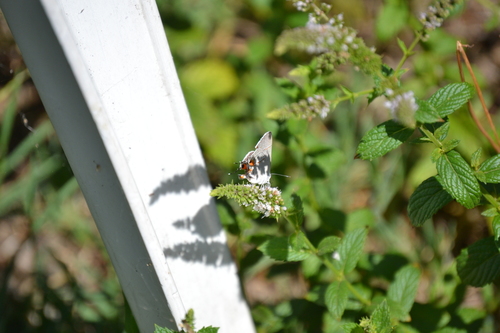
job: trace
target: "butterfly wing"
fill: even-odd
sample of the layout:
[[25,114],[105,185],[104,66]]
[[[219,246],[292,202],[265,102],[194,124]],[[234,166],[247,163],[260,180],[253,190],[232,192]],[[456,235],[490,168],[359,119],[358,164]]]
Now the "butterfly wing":
[[250,151],[240,163],[240,170],[244,170],[246,174],[242,174],[238,177],[241,179],[247,179],[250,183],[257,184],[265,184],[269,183],[271,176],[270,170],[271,166],[272,132],[266,132],[258,142],[255,147],[255,151]]
[[272,142],[272,132],[266,132],[259,141],[255,147],[255,150],[252,156],[255,161],[255,165],[251,173],[252,175],[252,181],[248,178],[250,182],[258,184],[265,184],[269,183],[271,176],[271,164]]

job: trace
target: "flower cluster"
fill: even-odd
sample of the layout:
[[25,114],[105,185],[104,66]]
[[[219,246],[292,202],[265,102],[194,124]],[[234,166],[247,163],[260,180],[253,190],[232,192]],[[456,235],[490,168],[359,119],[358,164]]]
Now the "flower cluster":
[[437,0],[432,5],[428,6],[427,11],[420,13],[419,18],[420,22],[423,24],[422,35],[422,39],[424,40],[428,39],[429,33],[441,26],[444,20],[449,16],[451,11],[457,6],[462,3],[462,0]]
[[281,108],[274,110],[268,114],[268,117],[272,119],[278,119],[282,120],[287,119],[293,116],[297,118],[306,119],[310,120],[313,118],[318,116],[325,119],[331,108],[331,102],[325,99],[324,95],[314,95],[298,102],[289,104]]
[[[320,63],[320,67],[330,67],[325,61],[331,62],[331,67],[336,64],[341,64],[349,61],[358,69],[368,74],[379,73],[381,65],[381,59],[374,51],[366,46],[361,38],[357,37],[357,32],[352,28],[344,25],[343,14],[339,14],[327,20],[326,15],[320,16],[314,13],[310,13],[308,22],[305,27],[300,27],[284,31],[277,39],[275,49],[276,54],[280,55],[290,50],[296,50],[304,52],[317,57],[322,57]],[[328,53],[328,57],[323,56]]]
[[418,106],[415,99],[413,91],[408,91],[394,96],[394,92],[390,89],[386,89],[385,95],[390,99],[385,102],[385,106],[389,109],[393,118],[401,124],[411,128],[415,127],[415,120],[414,116]]
[[293,4],[298,11],[305,12],[307,11],[313,2],[313,0],[300,0],[296,1],[293,1]]
[[326,15],[330,10],[332,6],[330,4],[319,1],[311,0],[291,0],[294,6],[298,11],[305,12],[311,11],[312,8],[312,13],[318,18],[326,16]]
[[242,203],[243,206],[252,206],[252,209],[264,215],[262,217],[267,217],[271,216],[276,218],[284,213],[288,209],[284,205],[284,201],[281,196],[281,192],[278,188],[253,185],[247,184],[249,185],[243,185],[251,188],[251,193],[253,194],[251,200]]
[[263,217],[271,217],[277,219],[285,214],[287,209],[281,196],[281,191],[277,188],[266,186],[261,186],[250,184],[227,184],[225,185],[219,185],[216,189],[212,190],[211,195],[219,197],[219,198],[224,196],[236,200],[241,205],[247,207],[252,207],[253,210],[263,215]]

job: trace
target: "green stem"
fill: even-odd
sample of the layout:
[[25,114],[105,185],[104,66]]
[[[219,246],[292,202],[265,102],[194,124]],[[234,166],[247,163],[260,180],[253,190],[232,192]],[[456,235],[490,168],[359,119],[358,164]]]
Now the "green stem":
[[483,186],[481,186],[482,194],[485,199],[498,211],[500,211],[500,206],[495,197],[490,194]]
[[365,90],[354,93],[348,95],[346,94],[331,101],[334,106],[341,102],[349,100],[353,100],[358,97],[363,95],[367,95],[373,92],[373,89],[369,89]]
[[422,35],[421,32],[418,32],[417,35],[410,46],[407,49],[400,61],[395,70],[395,72],[398,72],[402,67],[406,60],[413,54],[413,50],[421,39]]
[[433,134],[433,133],[426,129],[424,125],[422,125],[421,127],[420,125],[420,130],[433,142],[436,147],[441,148],[442,148],[443,145],[442,144]]

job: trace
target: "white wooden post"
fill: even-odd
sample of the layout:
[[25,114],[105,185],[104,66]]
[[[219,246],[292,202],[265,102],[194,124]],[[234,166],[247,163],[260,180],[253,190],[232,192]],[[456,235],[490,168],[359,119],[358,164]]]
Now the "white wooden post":
[[22,53],[101,234],[141,332],[153,332],[154,323],[176,329],[188,309],[194,308],[197,328],[210,325],[220,327],[220,332],[242,333],[255,331],[237,276],[213,202],[209,197],[210,185],[207,178],[204,164],[181,90],[155,2],[150,0],[0,0],[0,6]]

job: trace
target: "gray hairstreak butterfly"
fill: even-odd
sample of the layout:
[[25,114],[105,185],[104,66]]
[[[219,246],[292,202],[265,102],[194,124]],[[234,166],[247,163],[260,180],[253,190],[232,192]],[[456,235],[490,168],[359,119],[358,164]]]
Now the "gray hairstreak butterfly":
[[266,132],[258,142],[255,147],[255,150],[248,152],[239,164],[239,170],[244,170],[246,173],[238,175],[240,179],[247,179],[250,183],[262,185],[265,184],[269,184],[271,176],[271,171],[270,173],[271,165],[272,139],[272,132]]

